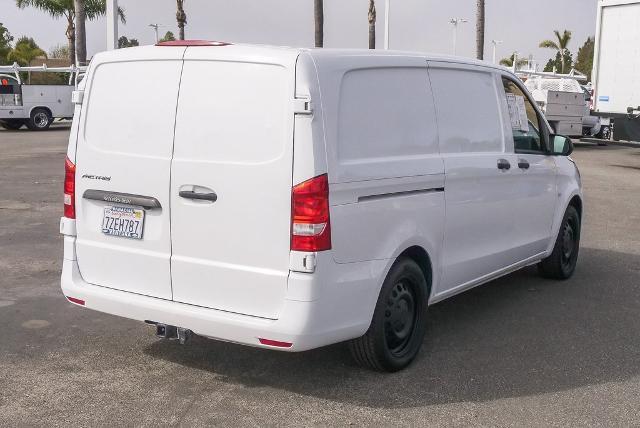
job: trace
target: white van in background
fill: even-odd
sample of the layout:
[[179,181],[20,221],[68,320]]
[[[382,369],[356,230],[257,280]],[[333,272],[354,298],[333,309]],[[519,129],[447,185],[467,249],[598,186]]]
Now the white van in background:
[[[66,164],[62,290],[69,301],[96,310],[155,324],[160,337],[186,339],[191,334],[277,350],[302,351],[348,340],[355,357],[362,365],[391,372],[407,366],[417,354],[425,333],[427,306],[536,262],[544,275],[565,280],[573,274],[578,254],[582,208],[580,176],[571,158],[571,140],[550,134],[550,128],[519,80],[508,71],[479,62],[413,53],[325,49],[319,50],[233,45],[213,42],[184,41],[96,54],[76,98],[77,102]],[[127,103],[121,103],[120,82],[128,81]]]

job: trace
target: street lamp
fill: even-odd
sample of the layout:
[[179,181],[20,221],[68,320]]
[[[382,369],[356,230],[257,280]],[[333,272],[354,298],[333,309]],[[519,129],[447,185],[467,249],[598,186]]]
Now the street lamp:
[[497,45],[501,44],[504,42],[500,40],[491,40],[491,42],[493,45],[493,64],[496,64],[497,59],[496,57],[496,53]]
[[459,24],[468,22],[468,20],[463,18],[452,18],[448,21],[453,25],[453,54],[456,55],[457,53],[457,29]]
[[390,29],[390,6],[391,0],[386,0],[384,28],[385,32],[384,45],[384,49],[388,50],[389,49],[390,37],[389,33]]
[[118,0],[106,0],[106,6],[107,38],[107,50],[114,50],[117,48],[118,32],[118,21],[117,23],[118,15]]
[[149,24],[149,27],[153,28],[155,32],[156,45],[159,41],[159,36],[158,29],[163,26],[159,25],[161,24]]

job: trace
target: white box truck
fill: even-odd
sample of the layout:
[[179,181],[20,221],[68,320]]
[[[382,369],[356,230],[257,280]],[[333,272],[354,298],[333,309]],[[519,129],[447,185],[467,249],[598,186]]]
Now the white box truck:
[[[17,130],[24,126],[32,130],[45,130],[50,126],[54,119],[69,119],[73,117],[74,107],[71,98],[73,91],[76,87],[79,74],[83,72],[84,68],[70,67],[58,67],[36,66],[22,67],[15,64],[10,66],[0,66],[0,127],[10,130]],[[26,84],[22,79],[22,74],[36,72],[69,73],[69,84],[55,85],[44,85]]]
[[640,42],[640,0],[600,0],[598,6],[593,73],[592,78],[594,86],[594,115],[610,120],[613,125],[613,139],[617,140],[640,141]]

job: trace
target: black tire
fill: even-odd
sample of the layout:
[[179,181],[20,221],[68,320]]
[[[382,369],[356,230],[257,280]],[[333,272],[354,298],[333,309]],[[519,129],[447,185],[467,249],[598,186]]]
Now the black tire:
[[414,359],[418,353],[423,341],[426,329],[426,316],[428,304],[428,284],[422,271],[416,262],[408,258],[400,258],[394,264],[387,276],[382,287],[374,312],[371,324],[365,335],[349,342],[349,346],[352,354],[357,363],[365,367],[380,371],[395,372],[408,366]]
[[48,129],[51,124],[53,120],[51,114],[47,109],[41,108],[35,108],[31,113],[30,119],[27,122],[27,127],[31,130],[35,131],[39,131]]
[[24,125],[24,121],[23,121],[19,119],[8,119],[0,121],[0,126],[5,129],[8,130],[18,130]]
[[538,265],[538,269],[541,275],[547,278],[563,280],[569,279],[574,273],[578,258],[580,239],[581,220],[578,212],[575,207],[569,206],[566,211],[552,252],[550,256],[543,260]]

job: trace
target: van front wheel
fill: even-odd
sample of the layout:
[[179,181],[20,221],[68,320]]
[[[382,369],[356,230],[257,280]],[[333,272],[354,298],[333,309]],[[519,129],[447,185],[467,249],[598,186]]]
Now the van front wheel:
[[581,221],[580,216],[575,207],[569,206],[566,211],[557,237],[551,255],[538,264],[538,270],[543,277],[564,280],[569,279],[573,274],[576,267],[579,250],[581,226]]
[[411,363],[418,353],[424,338],[426,327],[426,316],[428,297],[428,287],[424,274],[416,262],[408,258],[400,258],[393,266],[384,282],[375,308],[371,324],[365,335],[350,342],[349,346],[354,359],[361,365],[375,370],[393,372],[403,369]]

